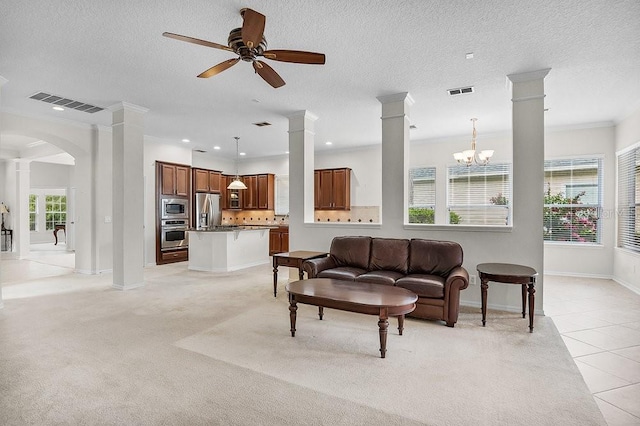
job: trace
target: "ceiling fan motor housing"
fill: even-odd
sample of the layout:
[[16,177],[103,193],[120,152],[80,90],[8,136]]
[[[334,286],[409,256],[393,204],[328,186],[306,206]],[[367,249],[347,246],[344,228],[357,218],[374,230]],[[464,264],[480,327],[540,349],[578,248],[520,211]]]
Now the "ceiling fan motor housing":
[[253,62],[257,56],[261,56],[266,49],[267,51],[267,42],[265,37],[263,36],[259,45],[251,49],[245,45],[242,39],[242,28],[236,28],[231,31],[228,38],[228,46],[234,50],[234,52],[238,54],[242,60],[249,62]]

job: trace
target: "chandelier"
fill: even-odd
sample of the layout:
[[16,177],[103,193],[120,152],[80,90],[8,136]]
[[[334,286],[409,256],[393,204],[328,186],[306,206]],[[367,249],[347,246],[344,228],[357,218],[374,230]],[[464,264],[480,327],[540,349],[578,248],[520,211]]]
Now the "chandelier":
[[494,154],[494,150],[485,150],[478,152],[476,150],[476,142],[477,132],[475,127],[475,123],[477,120],[477,118],[472,118],[473,128],[471,144],[471,150],[465,150],[461,152],[457,152],[453,154],[455,160],[460,164],[465,164],[466,166],[470,166],[473,164],[483,165],[483,166],[488,164],[490,159]]
[[246,185],[240,180],[238,172],[239,150],[239,137],[233,137],[236,141],[236,175],[233,181],[228,185],[227,189],[233,190],[234,189],[247,189]]

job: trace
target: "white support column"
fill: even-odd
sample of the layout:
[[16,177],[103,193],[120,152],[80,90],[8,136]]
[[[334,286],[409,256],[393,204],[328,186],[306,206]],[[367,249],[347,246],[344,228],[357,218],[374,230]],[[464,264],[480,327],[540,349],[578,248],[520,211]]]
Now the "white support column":
[[21,159],[14,160],[16,176],[16,205],[12,212],[14,228],[13,232],[17,258],[22,259],[28,258],[30,251],[29,205],[30,181],[30,164],[31,160]]
[[113,272],[113,288],[125,290],[139,287],[144,285],[143,267],[144,263],[144,180],[143,141],[144,115],[148,110],[138,106],[122,102],[110,108],[113,115]]
[[409,123],[410,109],[414,102],[409,93],[405,92],[386,96],[381,96],[377,98],[382,105],[382,222],[386,234],[391,235],[397,232],[399,236],[408,218],[406,205],[407,195],[407,169],[409,162]]
[[289,205],[291,223],[314,222],[314,123],[319,118],[309,111],[299,111],[289,117],[289,152],[290,200]]
[[[507,75],[512,84],[512,100],[513,106],[512,117],[513,145],[513,216],[514,232],[521,236],[517,247],[511,247],[510,250],[526,254],[527,264],[538,271],[536,300],[542,301],[543,257],[544,248],[542,231],[543,217],[544,157],[544,79],[551,69],[545,69],[531,72]],[[535,309],[542,310],[542,302]]]
[[[1,76],[0,77],[0,104],[1,106],[2,92],[2,87],[8,80]],[[0,309],[3,308],[2,288],[0,283]],[[1,144],[2,132],[2,123],[0,119],[0,142]]]

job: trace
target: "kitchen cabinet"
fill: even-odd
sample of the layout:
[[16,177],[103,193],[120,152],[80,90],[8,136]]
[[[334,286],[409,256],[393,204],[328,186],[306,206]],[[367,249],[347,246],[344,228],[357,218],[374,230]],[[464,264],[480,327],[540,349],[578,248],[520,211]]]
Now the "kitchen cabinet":
[[203,169],[193,169],[193,180],[194,192],[220,193],[221,189],[221,174],[219,171],[215,171]]
[[161,195],[189,196],[190,167],[186,166],[167,163],[157,163],[159,171],[160,191]]
[[287,252],[289,251],[289,226],[281,226],[277,228],[271,228],[269,238],[269,255],[272,256],[273,254]]
[[222,209],[229,209],[264,210],[273,210],[275,206],[275,174],[260,174],[258,175],[244,175],[239,177],[248,188],[244,190],[230,190],[226,189],[227,185],[236,177],[232,176],[222,176],[222,192],[223,196]]
[[350,210],[350,188],[351,168],[339,168],[337,169],[319,169],[314,172],[314,189],[315,191],[314,202],[316,210]]
[[257,209],[258,203],[257,204],[258,192],[258,183],[256,175],[251,175],[247,176],[242,176],[243,181],[248,188],[243,192],[242,203],[242,209]]
[[257,176],[257,209],[274,210],[274,200],[275,176],[272,174],[263,174]]
[[[235,176],[227,175],[221,176],[222,186],[222,209],[233,210],[238,210],[242,209],[243,198],[245,190],[231,190],[227,189],[228,185],[235,180]],[[240,180],[244,181],[243,177],[240,177]]]

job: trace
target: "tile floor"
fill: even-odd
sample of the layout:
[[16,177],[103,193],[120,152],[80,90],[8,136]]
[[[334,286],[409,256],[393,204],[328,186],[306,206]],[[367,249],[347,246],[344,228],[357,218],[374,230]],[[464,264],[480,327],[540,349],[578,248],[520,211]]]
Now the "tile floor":
[[[573,277],[544,276],[544,313],[553,319],[595,400],[609,425],[640,425],[640,296],[611,280]],[[12,268],[4,264],[1,279],[7,298],[27,296],[20,293],[26,291],[32,296],[36,294],[48,294],[47,288],[31,288],[20,290],[20,283],[38,278],[68,275],[73,272],[74,256],[63,246],[33,245],[29,262],[21,262]],[[1,258],[7,259],[9,254],[3,252]],[[74,291],[66,287],[57,291]]]
[[544,276],[544,310],[546,315],[552,318],[584,378],[606,420],[609,425],[640,425],[640,296],[611,280],[569,277]]

